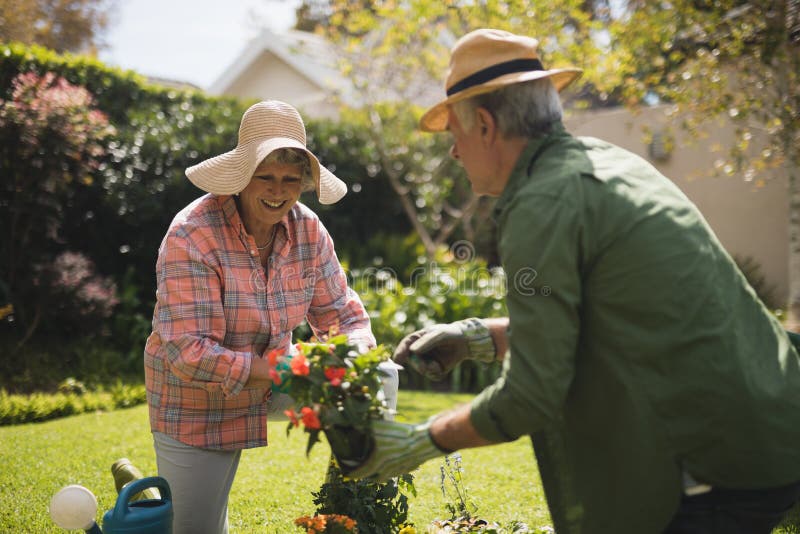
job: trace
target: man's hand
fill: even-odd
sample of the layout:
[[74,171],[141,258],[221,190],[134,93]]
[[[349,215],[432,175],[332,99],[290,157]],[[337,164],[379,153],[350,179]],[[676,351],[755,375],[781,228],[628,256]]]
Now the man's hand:
[[467,358],[487,363],[496,361],[496,350],[488,327],[482,319],[472,318],[447,324],[437,324],[412,333],[401,340],[393,354],[393,360],[401,365],[409,362],[420,373],[434,380],[440,380],[459,363]]
[[394,477],[410,472],[426,461],[439,456],[443,456],[451,452],[440,449],[432,440],[429,431],[431,421],[416,425],[405,424],[381,420],[373,422],[373,436],[375,440],[374,447],[367,461],[353,470],[345,473],[348,478],[358,478],[373,477],[379,482],[384,482]]

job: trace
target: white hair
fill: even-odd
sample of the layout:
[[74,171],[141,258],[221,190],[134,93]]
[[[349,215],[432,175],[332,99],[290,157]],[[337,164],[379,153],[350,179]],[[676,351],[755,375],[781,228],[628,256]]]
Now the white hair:
[[492,92],[480,94],[453,104],[451,106],[463,129],[469,133],[475,122],[476,108],[485,108],[495,118],[500,133],[505,137],[534,137],[547,133],[552,125],[562,119],[563,111],[558,92],[549,77],[536,80],[512,84]]

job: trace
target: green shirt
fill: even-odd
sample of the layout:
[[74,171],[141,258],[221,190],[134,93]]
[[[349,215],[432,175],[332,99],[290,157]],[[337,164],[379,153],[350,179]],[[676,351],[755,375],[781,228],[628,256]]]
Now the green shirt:
[[[472,401],[471,420],[480,434],[489,440],[505,441],[552,430],[541,449],[534,443],[541,470],[555,469],[556,475],[541,473],[558,532],[660,532],[675,512],[682,492],[681,471],[717,487],[757,489],[800,481],[800,361],[777,319],[765,308],[695,206],[672,182],[638,156],[598,139],[571,137],[559,123],[549,135],[529,141],[495,207],[501,260],[507,276],[510,354],[506,357],[501,378]],[[540,465],[548,456],[556,466]]]

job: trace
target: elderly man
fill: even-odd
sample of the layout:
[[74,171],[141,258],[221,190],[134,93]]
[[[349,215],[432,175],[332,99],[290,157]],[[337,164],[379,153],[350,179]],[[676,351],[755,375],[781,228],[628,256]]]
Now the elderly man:
[[673,183],[636,155],[597,139],[572,137],[563,129],[558,91],[580,75],[577,69],[545,69],[537,58],[537,40],[496,30],[477,30],[461,38],[453,48],[446,84],[447,98],[423,115],[420,126],[427,131],[448,130],[453,137],[452,156],[461,162],[476,194],[499,196],[494,215],[499,227],[499,252],[508,280],[508,319],[470,319],[420,330],[401,341],[394,358],[432,376],[441,376],[465,357],[485,361],[504,358],[503,375],[470,403],[416,425],[382,422],[375,425],[376,446],[370,458],[350,475],[385,479],[410,470],[429,459],[456,450],[531,437],[557,533],[768,533],[800,496],[800,359],[778,321],[766,310],[696,208]]

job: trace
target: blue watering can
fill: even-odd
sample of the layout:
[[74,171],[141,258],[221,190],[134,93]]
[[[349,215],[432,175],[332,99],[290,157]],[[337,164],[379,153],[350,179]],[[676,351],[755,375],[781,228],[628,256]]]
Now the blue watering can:
[[[113,509],[107,511],[103,516],[102,531],[96,523],[97,501],[92,492],[82,486],[74,485],[65,487],[54,496],[50,504],[50,516],[58,526],[67,529],[83,529],[89,534],[172,534],[173,511],[170,487],[163,477],[148,477],[132,481],[123,487]],[[161,496],[159,499],[149,499],[130,502],[131,498],[144,490],[154,487],[158,488]]]
[[[171,497],[171,492],[167,481],[161,477],[148,477],[135,480],[124,486],[120,492],[114,508],[106,512],[103,517],[103,534],[172,534],[173,511]],[[131,498],[141,491],[154,487],[159,488],[161,499],[149,499],[129,502]]]

